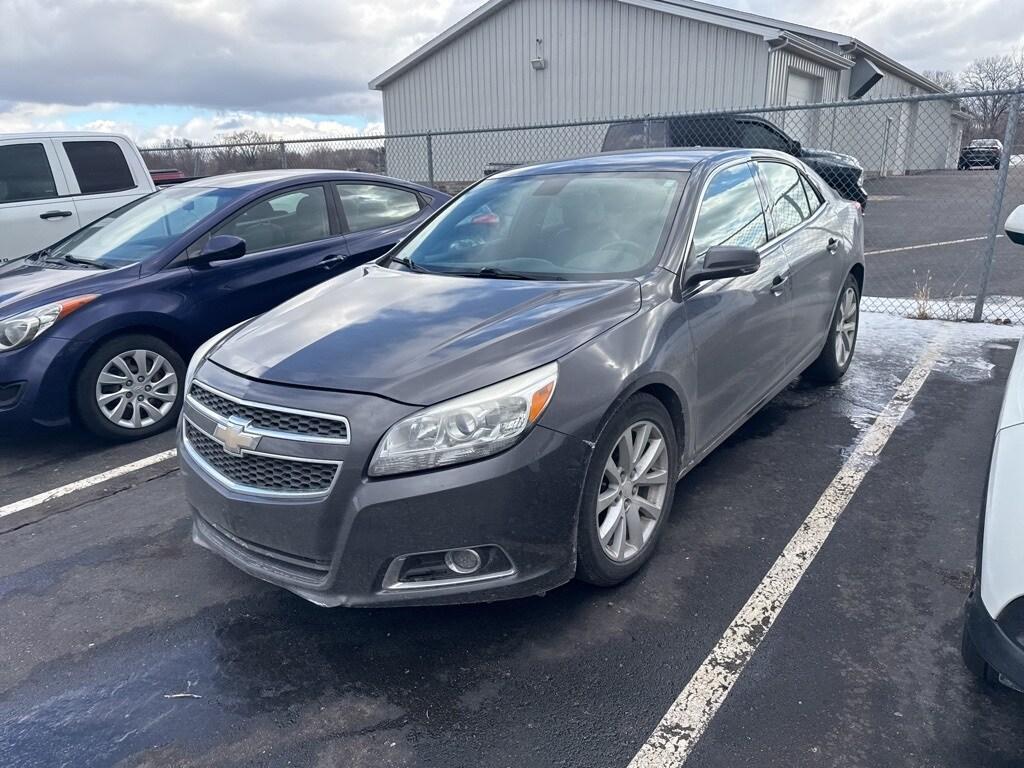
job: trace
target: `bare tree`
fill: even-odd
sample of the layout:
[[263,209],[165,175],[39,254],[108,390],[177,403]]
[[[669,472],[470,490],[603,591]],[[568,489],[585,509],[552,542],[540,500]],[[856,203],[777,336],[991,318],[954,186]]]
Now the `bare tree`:
[[[1024,82],[1024,64],[1020,53],[978,58],[969,64],[959,78],[962,88],[967,91],[1002,90],[1020,87]],[[964,101],[964,107],[977,118],[979,130],[986,136],[995,136],[1004,120],[1010,105],[1010,95],[990,95],[970,98]]]
[[924,77],[930,80],[949,92],[955,92],[961,90],[959,77],[956,73],[946,70],[923,70]]

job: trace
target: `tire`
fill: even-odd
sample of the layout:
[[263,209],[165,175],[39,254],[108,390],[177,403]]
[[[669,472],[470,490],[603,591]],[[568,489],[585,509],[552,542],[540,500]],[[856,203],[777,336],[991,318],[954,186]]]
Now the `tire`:
[[968,170],[968,166],[965,163],[961,162],[959,163],[958,164],[958,170],[964,171],[963,170]]
[[[859,331],[860,289],[855,277],[850,273],[845,281],[831,318],[829,329],[824,346],[818,357],[804,372],[805,377],[820,384],[832,384],[838,382],[845,374],[852,360]],[[839,344],[841,333],[845,358],[841,354]],[[849,300],[852,295],[852,319],[849,309]],[[853,321],[852,334],[849,328],[849,321]]]
[[994,170],[998,171],[1000,168],[1001,163],[998,161],[993,165]]
[[[578,526],[578,542],[577,579],[598,586],[611,586],[623,582],[639,570],[651,556],[671,511],[679,463],[679,450],[672,420],[662,403],[648,394],[637,394],[626,401],[608,420],[596,444],[585,479]],[[643,477],[652,480],[663,476],[664,483],[636,483],[635,489],[627,474],[613,484],[609,480],[608,467],[617,462],[621,466],[625,458],[619,448],[625,449],[624,439],[628,430],[633,443],[640,443],[647,429],[648,443],[640,448],[642,458],[654,450],[654,457]],[[606,493],[613,500],[599,510],[599,496],[604,498]],[[611,532],[602,544],[602,529]],[[660,432],[661,451],[654,446]],[[652,516],[649,506],[658,508],[657,514]],[[620,553],[618,559],[610,553],[616,550]]]
[[[89,356],[78,376],[74,388],[75,410],[83,426],[95,435],[107,440],[123,442],[143,439],[175,425],[182,403],[185,365],[180,355],[161,339],[146,335],[126,335],[104,343]],[[140,360],[147,367],[142,373],[143,381],[138,381]]]

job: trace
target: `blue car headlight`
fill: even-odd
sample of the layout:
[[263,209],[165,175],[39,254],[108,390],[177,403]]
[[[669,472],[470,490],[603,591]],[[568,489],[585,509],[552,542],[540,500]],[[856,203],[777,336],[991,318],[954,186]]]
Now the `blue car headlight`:
[[374,455],[369,470],[370,476],[383,476],[443,467],[485,457],[507,449],[521,440],[540,417],[552,398],[558,376],[558,363],[551,363],[532,371],[422,410],[400,421],[390,428],[381,441]]
[[93,294],[74,297],[37,307],[0,320],[0,352],[12,350],[26,345],[48,330],[57,322],[99,297]]

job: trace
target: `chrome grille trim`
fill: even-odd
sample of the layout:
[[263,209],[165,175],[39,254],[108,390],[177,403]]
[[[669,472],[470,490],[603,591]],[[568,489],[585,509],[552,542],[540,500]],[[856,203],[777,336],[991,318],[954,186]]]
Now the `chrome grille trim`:
[[[242,450],[240,459],[250,456],[297,464],[331,465],[334,469],[329,485],[323,489],[307,490],[274,489],[241,483],[229,477],[205,458],[189,436],[189,428],[193,429],[203,437],[218,444],[221,442],[186,416],[182,420],[181,439],[189,457],[207,474],[233,492],[270,498],[293,499],[316,499],[328,496],[337,482],[343,462],[282,455],[259,451]],[[239,458],[225,453],[233,459]]]
[[336,424],[344,434],[337,436],[326,436],[306,432],[288,431],[261,426],[257,423],[258,415],[254,416],[248,427],[248,431],[262,436],[303,442],[342,445],[350,444],[350,424],[346,417],[333,414],[309,411],[245,400],[226,393],[194,378],[189,384],[186,399],[188,404],[212,420],[225,421],[237,413],[221,413],[199,402],[192,394],[193,388],[198,387],[210,393],[214,396],[230,402],[250,411],[254,411],[270,415],[281,414]]

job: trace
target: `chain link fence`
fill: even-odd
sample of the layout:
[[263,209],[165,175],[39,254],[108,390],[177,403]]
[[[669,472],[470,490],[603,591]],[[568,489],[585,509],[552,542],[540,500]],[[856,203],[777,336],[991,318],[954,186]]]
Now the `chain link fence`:
[[[282,168],[320,168],[380,173],[423,183],[454,193],[489,174],[516,166],[614,150],[688,146],[763,147],[799,155],[842,195],[865,206],[866,309],[922,318],[1024,322],[1024,251],[1009,242],[1000,228],[1011,210],[1024,202],[1024,150],[1017,150],[1017,126],[1024,91],[992,91],[686,114],[631,117],[549,125],[270,142],[212,144],[143,149],[150,169],[175,169],[188,176]],[[978,126],[967,109],[981,99],[1000,99],[1008,105],[1005,118],[995,127]],[[808,203],[790,196],[791,216]]]

